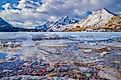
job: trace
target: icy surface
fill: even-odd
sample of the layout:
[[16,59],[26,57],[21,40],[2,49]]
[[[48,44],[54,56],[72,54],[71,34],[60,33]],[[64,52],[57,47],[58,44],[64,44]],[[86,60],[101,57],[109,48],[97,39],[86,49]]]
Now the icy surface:
[[[105,32],[100,33],[96,32],[67,32],[69,33],[63,32],[54,32],[38,33],[28,32],[24,33],[19,32],[15,33],[0,33],[0,79],[3,80],[7,80],[8,76],[11,80],[16,78],[17,79],[22,78],[26,80],[31,78],[31,79],[44,80],[42,79],[48,80],[48,75],[54,75],[53,79],[58,78],[67,78],[64,76],[64,72],[65,74],[73,76],[69,73],[74,73],[78,72],[82,74],[90,76],[90,74],[94,76],[91,77],[96,77],[92,74],[96,71],[96,76],[101,76],[97,78],[100,78],[99,80],[101,80],[101,78],[109,79],[109,78],[103,75],[102,73],[105,73],[103,69],[108,69],[106,75],[109,76],[108,73],[110,73],[110,69],[107,68],[109,68],[120,71],[121,67],[120,65],[121,63],[121,33],[113,32],[109,32],[105,33]],[[111,75],[112,78],[119,80],[113,75]],[[69,78],[64,80],[67,80],[72,77],[66,77]],[[119,74],[118,71],[116,76]],[[59,75],[56,75],[56,71],[57,73]],[[86,80],[87,78],[82,79]],[[76,80],[74,76],[74,80]]]

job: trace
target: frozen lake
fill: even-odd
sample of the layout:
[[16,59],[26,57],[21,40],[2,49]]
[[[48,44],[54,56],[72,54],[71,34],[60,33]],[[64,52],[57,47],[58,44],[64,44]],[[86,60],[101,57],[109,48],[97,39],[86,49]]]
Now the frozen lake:
[[[13,32],[11,33],[0,33],[0,79],[3,80],[8,80],[3,78],[6,77],[11,77],[10,79],[12,80],[13,77],[16,78],[16,74],[25,77],[29,77],[26,75],[32,76],[30,77],[36,76],[38,80],[41,78],[40,75],[48,77],[46,76],[50,73],[48,72],[43,73],[42,71],[37,71],[38,69],[47,70],[48,68],[53,70],[52,73],[58,72],[58,68],[65,70],[65,73],[68,72],[64,69],[68,70],[72,72],[76,70],[81,70],[82,72],[78,74],[82,74],[86,75],[85,71],[83,74],[83,68],[88,70],[92,69],[91,73],[90,71],[89,73],[93,75],[93,71],[96,70],[96,76],[101,75],[103,74],[99,74],[100,70],[101,71],[103,72],[105,68],[107,70],[106,75],[108,74],[108,71],[112,70],[119,71],[121,68],[121,33],[119,32],[36,32]],[[119,80],[113,75],[112,75],[114,80]],[[101,76],[100,76],[98,80],[103,80]],[[54,67],[58,65],[62,65],[58,67]],[[68,66],[72,67],[68,69],[67,68]],[[117,75],[119,74],[117,71]],[[61,74],[56,73],[59,75]],[[110,76],[110,71],[109,74]],[[49,79],[44,79],[47,80]]]
[[88,38],[92,37],[97,38],[106,38],[117,37],[121,37],[121,32],[6,32],[8,33],[4,32],[1,32],[0,35],[0,39],[7,39],[18,38],[22,38],[31,39],[33,37],[70,37],[81,38],[79,37]]

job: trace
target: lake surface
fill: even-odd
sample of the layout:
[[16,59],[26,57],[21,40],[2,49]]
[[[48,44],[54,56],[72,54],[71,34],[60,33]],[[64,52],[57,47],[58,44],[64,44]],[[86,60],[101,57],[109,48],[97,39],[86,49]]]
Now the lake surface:
[[[41,80],[44,76],[45,80],[49,79],[48,75],[52,75],[52,73],[56,73],[57,74],[50,78],[52,79],[56,78],[54,77],[61,78],[64,71],[68,77],[67,76],[63,76],[63,78],[69,78],[71,72],[75,71],[77,71],[73,73],[75,74],[79,69],[80,71],[78,75],[81,75],[83,74],[84,79],[83,80],[89,79],[86,75],[87,71],[90,75],[91,73],[91,78],[96,76],[100,79],[97,80],[110,79],[109,75],[114,80],[119,80],[121,79],[119,76],[117,79],[117,75],[119,74],[121,67],[121,32],[13,32],[8,33],[0,33],[0,79],[3,80],[7,80],[8,77],[11,80],[15,79],[24,78],[30,79],[29,78],[40,80]],[[110,73],[114,73],[115,71],[116,77],[115,75],[111,75]],[[108,77],[105,77],[103,74],[105,73]],[[96,75],[93,75],[95,71]],[[81,76],[78,78],[80,79],[82,77]],[[85,69],[87,70],[85,73]],[[73,78],[76,80],[74,76]],[[106,71],[106,74],[105,72],[102,71]],[[49,67],[49,72],[48,70]],[[45,72],[42,71],[44,70]],[[67,72],[69,71],[70,73]]]

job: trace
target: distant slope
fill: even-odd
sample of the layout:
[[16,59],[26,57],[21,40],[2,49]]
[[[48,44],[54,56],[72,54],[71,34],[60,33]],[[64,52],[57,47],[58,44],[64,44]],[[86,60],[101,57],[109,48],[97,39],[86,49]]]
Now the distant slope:
[[79,20],[74,19],[67,16],[63,17],[58,20],[54,22],[47,22],[43,25],[39,26],[36,27],[37,30],[44,31],[49,31],[47,32],[51,31],[49,32],[53,31],[57,32],[58,31],[62,31],[66,28],[65,25],[77,23]]
[[47,22],[43,24],[43,25],[35,27],[35,29],[39,31],[45,32],[51,27],[49,26],[55,22]]
[[28,31],[29,32],[36,31],[38,30],[32,29],[23,28],[15,27],[13,26],[1,18],[0,19],[0,32],[15,32],[24,31],[22,32],[26,31],[24,32]]
[[50,24],[50,29],[48,30],[53,31],[62,31],[68,27],[64,25],[66,25],[73,24],[78,22],[78,20],[71,18],[67,16],[66,16],[64,17],[63,17],[58,20],[51,25]]

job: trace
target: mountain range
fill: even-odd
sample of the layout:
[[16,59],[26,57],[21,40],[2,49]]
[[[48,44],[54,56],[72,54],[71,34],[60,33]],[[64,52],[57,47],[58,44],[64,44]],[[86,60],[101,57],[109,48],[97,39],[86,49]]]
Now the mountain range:
[[65,30],[66,29],[65,25],[77,23],[79,22],[79,20],[71,18],[67,16],[63,17],[58,20],[54,22],[47,22],[43,25],[39,26],[38,25],[35,29],[42,31],[50,31],[56,32],[60,31],[58,32]]
[[0,19],[0,32],[16,32],[20,31],[35,32],[41,31],[39,32],[66,32],[73,31],[73,32],[77,31],[81,32],[79,31],[121,31],[121,16],[113,13],[110,11],[104,8],[105,9],[100,9],[96,11],[92,11],[92,14],[91,14],[87,17],[83,19],[79,20],[77,19],[71,18],[67,16],[61,18],[56,21],[50,22],[46,22],[42,25],[38,26],[35,27],[35,29],[31,29],[16,27],[13,26],[6,21],[1,18]]

